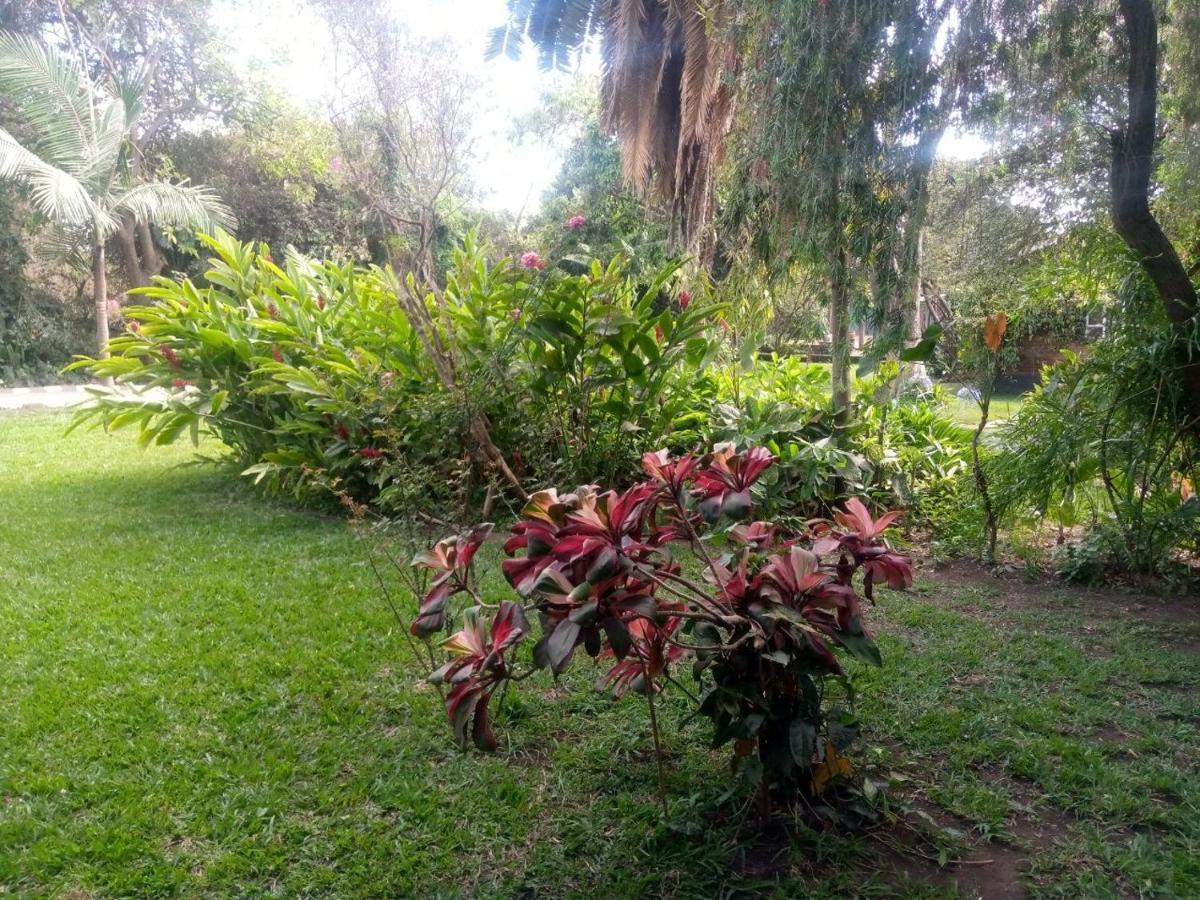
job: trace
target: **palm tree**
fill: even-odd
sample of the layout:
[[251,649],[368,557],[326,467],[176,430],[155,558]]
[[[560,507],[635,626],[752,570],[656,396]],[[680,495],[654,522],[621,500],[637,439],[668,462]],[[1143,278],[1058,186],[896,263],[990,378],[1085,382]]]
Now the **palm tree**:
[[0,31],[0,94],[10,99],[23,133],[29,136],[25,144],[0,127],[0,178],[19,181],[27,187],[32,204],[54,227],[57,249],[91,259],[97,342],[101,356],[107,356],[108,320],[105,245],[125,221],[198,229],[232,228],[235,220],[227,207],[208,188],[180,183],[136,180],[131,173],[128,138],[140,112],[139,83],[93,85],[76,58],[23,35]]
[[524,38],[537,46],[543,66],[567,66],[594,34],[601,37],[604,74],[602,90],[604,124],[621,142],[623,172],[628,183],[642,194],[654,189],[672,210],[673,243],[696,254],[705,263],[711,262],[714,177],[725,137],[732,125],[734,108],[734,74],[740,58],[724,32],[734,5],[704,0],[509,0],[509,20],[493,32],[488,55],[519,55]]

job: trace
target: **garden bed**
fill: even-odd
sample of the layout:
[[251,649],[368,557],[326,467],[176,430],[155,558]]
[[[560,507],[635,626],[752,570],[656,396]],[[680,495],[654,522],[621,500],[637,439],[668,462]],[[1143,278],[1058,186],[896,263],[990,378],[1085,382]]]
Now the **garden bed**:
[[[798,895],[1185,896],[1200,894],[1200,610],[1195,603],[1000,579],[964,566],[923,570],[909,595],[883,591],[871,617],[884,654],[884,669],[854,668],[867,739],[854,758],[873,786],[877,824],[861,834],[774,827],[760,833],[739,807],[719,805],[727,755],[706,750],[703,722],[667,730],[671,819],[661,821],[645,704],[535,680],[497,714],[500,752],[480,759],[454,749],[436,692],[422,681],[355,538],[342,522],[264,500],[232,472],[184,466],[193,453],[186,445],[139,451],[130,435],[77,432],[64,439],[65,415],[0,414],[0,651],[5,678],[0,707],[0,890],[36,895],[280,894],[550,897],[573,895],[705,897],[736,891]],[[595,676],[582,665],[571,677],[581,688]],[[682,719],[686,706],[666,703],[661,714]]]

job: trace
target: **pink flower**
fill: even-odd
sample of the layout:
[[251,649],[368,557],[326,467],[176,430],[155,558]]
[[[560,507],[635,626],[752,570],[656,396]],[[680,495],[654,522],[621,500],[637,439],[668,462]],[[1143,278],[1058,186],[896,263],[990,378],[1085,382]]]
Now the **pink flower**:
[[387,388],[393,384],[395,376],[393,372],[388,371],[383,373],[380,377],[380,383],[382,387]]
[[383,457],[383,452],[376,448],[370,447],[365,447],[358,450],[358,454],[362,457],[368,459],[379,459]]
[[687,310],[692,298],[690,292],[687,290],[681,290],[678,296],[678,299],[681,310]]
[[519,308],[513,308],[510,312],[511,317],[513,322],[517,322],[521,319],[522,310]]
[[578,230],[582,228],[586,225],[586,219],[582,214],[577,214],[568,219],[567,226],[572,230]]
[[529,250],[520,257],[520,266],[527,269],[535,269],[540,270],[544,269],[545,263],[537,253]]
[[131,332],[137,334],[140,330],[140,324],[136,321],[129,321],[127,324],[127,329]]

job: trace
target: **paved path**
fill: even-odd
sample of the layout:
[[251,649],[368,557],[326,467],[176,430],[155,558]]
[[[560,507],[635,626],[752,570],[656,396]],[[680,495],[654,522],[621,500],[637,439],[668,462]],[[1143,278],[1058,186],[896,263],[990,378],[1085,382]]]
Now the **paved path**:
[[65,408],[73,406],[89,398],[84,385],[75,384],[35,387],[0,388],[0,410],[11,410],[27,408]]

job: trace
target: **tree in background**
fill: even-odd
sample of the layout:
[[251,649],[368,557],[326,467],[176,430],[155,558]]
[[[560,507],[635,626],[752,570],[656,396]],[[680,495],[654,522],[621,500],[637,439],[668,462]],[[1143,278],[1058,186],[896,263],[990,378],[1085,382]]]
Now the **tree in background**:
[[[837,4],[799,0],[753,3],[665,3],[641,0],[584,3],[567,0],[511,0],[509,25],[495,35],[495,52],[519,50],[513,36],[523,33],[539,47],[545,63],[558,64],[595,32],[602,35],[606,73],[602,95],[606,123],[620,138],[625,173],[633,187],[645,190],[653,176],[669,196],[686,245],[710,265],[718,255],[711,223],[721,198],[724,238],[732,248],[740,243],[786,278],[798,261],[822,266],[827,275],[834,365],[834,409],[842,431],[849,416],[849,314],[854,272],[861,269],[901,338],[914,339],[917,255],[933,153],[952,115],[979,86],[981,76],[964,63],[967,49],[978,51],[977,19],[961,4],[914,0]],[[722,193],[717,190],[716,170],[728,151],[734,173]]]
[[516,138],[550,146],[566,140],[563,162],[557,178],[543,194],[541,208],[528,225],[535,235],[534,245],[545,249],[549,257],[579,266],[581,257],[595,256],[607,263],[619,254],[631,260],[634,276],[660,269],[668,257],[669,213],[653,203],[645,203],[623,177],[619,142],[602,130],[597,91],[593,79],[580,80],[563,90],[548,93],[535,111],[518,122],[514,130]]
[[[245,90],[210,23],[213,4],[208,0],[66,0],[32,5],[17,23],[23,32],[77,59],[89,79],[96,83],[139,84],[139,114],[126,133],[126,166],[135,181],[163,176],[165,144],[196,128],[197,124],[225,123],[245,105]],[[169,237],[153,230],[154,223],[122,215],[112,242],[127,288],[145,285],[165,268]]]
[[413,270],[425,284],[436,285],[435,249],[444,206],[467,191],[467,167],[474,151],[471,124],[478,86],[450,43],[420,40],[407,32],[383,0],[355,0],[349,3],[313,0],[328,19],[344,69],[338,73],[332,121],[337,132],[344,175],[366,204],[367,212],[382,239],[382,255],[398,269]]
[[337,134],[328,121],[302,110],[270,87],[259,85],[250,90],[250,100],[231,123],[198,131],[177,133],[162,142],[163,156],[159,169],[207,184],[224,197],[236,216],[242,233],[281,249],[291,244],[307,255],[325,258],[367,258],[361,219],[362,199],[343,175]]
[[711,265],[716,246],[710,226],[716,206],[716,176],[735,109],[734,79],[740,57],[725,34],[735,12],[730,3],[706,3],[695,0],[667,3],[651,0],[509,0],[510,20],[493,32],[489,53],[519,55],[524,37],[535,43],[545,67],[569,65],[593,35],[601,36],[604,76],[601,91],[603,128],[619,137],[622,148],[622,169],[627,181],[639,194],[655,193],[670,209],[672,250],[694,253],[704,265]]
[[128,140],[141,114],[142,85],[135,82],[92,82],[76,59],[30,38],[5,32],[0,34],[0,89],[10,97],[28,138],[24,144],[6,130],[0,130],[0,177],[24,183],[34,208],[52,224],[57,237],[57,246],[64,253],[90,257],[98,348],[103,355],[108,339],[108,303],[105,247],[127,222],[139,225],[152,222],[183,228],[231,227],[234,222],[227,208],[207,188],[140,178],[131,165]]
[[1112,159],[1111,170],[1112,216],[1115,230],[1137,256],[1157,290],[1180,347],[1180,377],[1188,388],[1189,404],[1193,416],[1192,429],[1200,432],[1200,361],[1194,359],[1197,347],[1197,315],[1200,298],[1180,255],[1150,208],[1150,184],[1155,165],[1154,159],[1157,143],[1156,123],[1158,111],[1159,39],[1154,7],[1150,0],[1120,0],[1119,7],[1128,46],[1128,91],[1126,120],[1111,132]]

